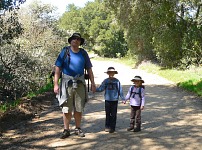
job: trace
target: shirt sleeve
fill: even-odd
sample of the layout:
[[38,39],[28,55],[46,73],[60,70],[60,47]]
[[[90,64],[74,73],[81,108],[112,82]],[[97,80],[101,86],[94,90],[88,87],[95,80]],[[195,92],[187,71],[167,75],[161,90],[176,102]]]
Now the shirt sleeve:
[[85,60],[86,61],[85,64],[85,68],[88,69],[92,68],[92,64],[88,54],[86,50],[84,50],[84,54],[85,52],[84,57],[86,57]]
[[128,100],[129,99],[131,94],[131,90],[132,86],[131,86],[128,91],[126,95],[125,100]]
[[62,67],[64,59],[63,61],[64,58],[65,52],[65,50],[67,49],[63,48],[57,58],[55,64],[55,66],[60,67]]
[[118,82],[119,89],[118,87],[119,91],[119,94],[122,100],[126,100],[125,99],[122,87],[120,82]]
[[142,92],[141,93],[142,97],[142,101],[141,106],[145,106],[145,90],[146,89],[142,88]]
[[96,87],[96,92],[101,92],[105,90],[106,88],[106,81],[105,79],[97,89]]

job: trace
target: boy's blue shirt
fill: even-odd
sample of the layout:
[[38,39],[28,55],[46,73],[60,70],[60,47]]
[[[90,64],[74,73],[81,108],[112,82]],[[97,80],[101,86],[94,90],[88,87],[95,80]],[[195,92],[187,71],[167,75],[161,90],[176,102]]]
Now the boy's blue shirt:
[[119,99],[119,95],[123,101],[124,100],[125,100],[123,92],[122,87],[119,80],[115,78],[109,79],[111,78],[106,78],[101,84],[97,89],[96,87],[96,92],[101,92],[105,91],[105,92],[104,96],[105,100],[110,101],[118,101]]

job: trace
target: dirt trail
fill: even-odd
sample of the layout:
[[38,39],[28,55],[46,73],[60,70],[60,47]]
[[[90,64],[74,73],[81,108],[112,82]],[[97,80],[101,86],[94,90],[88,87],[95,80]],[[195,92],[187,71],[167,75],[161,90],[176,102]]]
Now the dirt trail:
[[0,139],[0,149],[6,149],[10,150],[14,149],[23,150],[37,150],[41,149],[46,150],[72,150],[76,149],[89,150],[103,150],[107,149],[114,150],[176,150],[200,150],[202,146],[202,101],[189,93],[177,88],[173,83],[162,78],[156,75],[147,73],[143,71],[130,68],[120,64],[112,62],[102,62],[93,60],[93,68],[96,84],[100,84],[103,79],[108,76],[104,73],[109,66],[114,66],[119,73],[116,77],[121,81],[125,95],[131,83],[130,80],[136,75],[140,75],[145,80],[146,90],[146,105],[145,109],[142,113],[142,131],[138,133],[125,131],[129,124],[130,108],[129,104],[125,104],[119,103],[116,133],[111,134],[104,132],[105,113],[104,108],[103,93],[90,94],[91,100],[87,103],[83,117],[82,128],[86,134],[86,138],[80,138],[73,134],[74,124],[74,120],[72,119],[71,127],[72,133],[69,138],[62,140],[58,138],[63,130],[61,110],[57,106],[57,101],[53,98],[45,101],[51,101],[54,103],[47,103],[46,109],[40,114],[40,118],[32,120],[28,122],[22,122],[15,126],[12,130],[8,130]]

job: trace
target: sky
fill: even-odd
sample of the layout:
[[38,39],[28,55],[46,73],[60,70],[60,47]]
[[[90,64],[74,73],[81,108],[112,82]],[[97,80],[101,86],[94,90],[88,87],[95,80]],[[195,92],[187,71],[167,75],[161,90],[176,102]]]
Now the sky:
[[[47,3],[57,7],[58,9],[58,11],[56,11],[60,14],[58,15],[62,15],[62,13],[64,13],[66,9],[66,7],[68,4],[72,4],[72,2],[75,6],[80,7],[84,7],[87,2],[90,1],[95,1],[93,0],[40,0],[41,2],[47,4]],[[26,0],[25,5],[26,5],[34,1],[35,0]]]

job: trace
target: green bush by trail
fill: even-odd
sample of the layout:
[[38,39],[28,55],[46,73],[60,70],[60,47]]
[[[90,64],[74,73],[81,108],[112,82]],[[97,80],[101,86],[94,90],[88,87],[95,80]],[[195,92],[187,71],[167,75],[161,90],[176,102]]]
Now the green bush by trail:
[[181,71],[183,70],[169,69],[164,69],[157,65],[150,63],[144,63],[140,65],[139,68],[147,71],[148,72],[152,73],[157,74],[167,79],[176,83],[177,85],[178,86],[182,88],[195,93],[199,96],[202,96],[202,68],[192,68],[187,70]]

